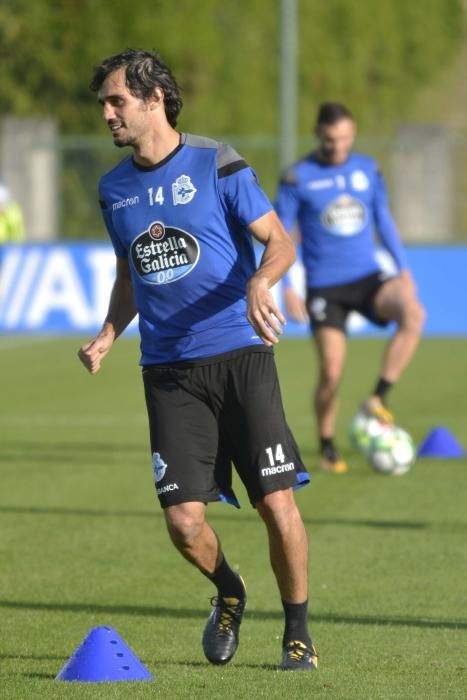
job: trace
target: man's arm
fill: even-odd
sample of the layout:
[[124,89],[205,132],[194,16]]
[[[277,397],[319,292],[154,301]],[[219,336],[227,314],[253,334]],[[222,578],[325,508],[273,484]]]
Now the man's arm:
[[377,171],[376,177],[373,208],[375,222],[380,239],[384,246],[392,256],[400,272],[408,267],[405,253],[397,226],[390,211],[388,197],[385,182],[381,172]]
[[254,237],[260,242],[264,244],[265,248],[259,268],[250,280],[247,286],[247,317],[259,336],[268,347],[278,342],[278,335],[282,334],[282,325],[286,323],[285,319],[276,305],[270,289],[283,275],[295,261],[295,250],[293,242],[285,230],[275,212],[271,211],[249,225],[249,229]]
[[373,210],[377,229],[381,241],[392,257],[398,269],[398,276],[403,284],[410,288],[411,293],[416,293],[416,286],[411,272],[409,268],[407,258],[398,229],[390,210],[386,186],[383,175],[378,170],[376,184]]
[[132,284],[128,260],[124,258],[116,258],[116,279],[112,291],[107,315],[100,332],[94,339],[81,347],[78,353],[78,357],[91,374],[95,374],[100,368],[102,360],[110,350],[114,341],[125,329],[135,316],[137,312],[134,302]]
[[[288,232],[291,233],[297,218],[300,204],[297,186],[297,177],[293,166],[283,172],[279,184],[275,204],[275,209],[282,223]],[[285,308],[288,314],[292,319],[303,323],[308,321],[308,315],[305,303],[301,296],[293,288],[290,275],[286,273],[283,278],[283,288]]]

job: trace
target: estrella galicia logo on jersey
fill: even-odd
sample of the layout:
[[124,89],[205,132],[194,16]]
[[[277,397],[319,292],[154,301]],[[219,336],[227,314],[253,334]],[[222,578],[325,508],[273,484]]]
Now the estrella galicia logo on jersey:
[[190,272],[197,264],[199,257],[199,243],[193,235],[179,228],[166,226],[161,222],[157,221],[152,223],[147,230],[137,236],[131,244],[131,258],[135,271],[145,283],[158,285],[176,281]]
[[364,204],[359,200],[347,195],[342,195],[331,202],[323,212],[321,216],[322,225],[332,234],[343,236],[347,236],[356,234],[363,230],[367,220],[367,214]]
[[180,175],[172,185],[173,201],[174,205],[182,204],[186,204],[192,201],[197,191],[197,190],[192,183],[190,177],[186,175]]
[[149,229],[149,234],[152,239],[157,241],[163,238],[165,234],[165,229],[163,224],[159,222],[152,223]]
[[164,477],[167,468],[167,464],[163,460],[159,452],[154,452],[152,456],[155,480],[157,482],[161,481]]

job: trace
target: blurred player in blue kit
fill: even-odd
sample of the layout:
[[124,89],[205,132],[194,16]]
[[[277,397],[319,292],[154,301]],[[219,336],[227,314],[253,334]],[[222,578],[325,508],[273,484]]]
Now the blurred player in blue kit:
[[[360,408],[367,416],[373,416],[386,423],[392,423],[394,418],[384,403],[389,391],[414,355],[423,328],[424,310],[417,298],[415,286],[395,223],[390,213],[385,184],[377,164],[372,158],[352,151],[356,129],[351,113],[343,104],[326,102],[319,109],[316,127],[318,149],[289,167],[282,174],[278,189],[275,208],[286,229],[291,233],[298,223],[306,282],[306,300],[295,292],[288,276],[284,277],[286,310],[291,317],[300,321],[310,320],[319,363],[319,374],[314,396],[314,403],[320,447],[320,465],[323,470],[344,474],[349,468],[337,449],[334,436],[338,402],[337,393],[344,367],[346,352],[346,322],[350,311],[357,311],[376,324],[383,326],[393,320],[397,325],[384,353],[380,375],[370,395]],[[395,263],[397,274],[393,276],[382,270],[376,256],[375,232]]]
[[[95,70],[90,87],[96,92],[116,147],[130,146],[133,152],[100,180],[100,199],[104,220],[116,254],[116,278],[103,327],[95,338],[81,347],[78,357],[93,375],[114,343],[138,312],[141,341],[141,362],[149,421],[155,485],[172,542],[182,555],[212,581],[218,590],[202,639],[205,656],[215,665],[231,660],[238,646],[240,625],[247,600],[243,579],[227,563],[218,537],[206,520],[207,503],[220,499],[238,506],[231,482],[232,462],[268,531],[271,564],[278,583],[285,619],[280,670],[315,670],[318,660],[308,629],[307,535],[292,491],[310,480],[285,419],[272,349],[285,321],[269,290],[295,260],[294,246],[257,181],[255,173],[231,147],[203,137],[182,133],[175,129],[182,104],[177,83],[169,69],[155,53],[130,49],[104,60]],[[264,244],[264,254],[257,270],[251,237]]]

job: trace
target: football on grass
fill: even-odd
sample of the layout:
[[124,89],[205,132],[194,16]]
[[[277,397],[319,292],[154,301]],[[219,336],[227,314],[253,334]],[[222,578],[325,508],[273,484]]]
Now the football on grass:
[[416,451],[414,443],[410,435],[404,430],[397,426],[386,426],[384,430],[378,435],[373,436],[370,440],[367,452],[367,459],[372,468],[378,472],[391,475],[401,475],[407,473],[415,461],[416,455]]
[[367,454],[369,449],[371,440],[383,433],[387,426],[387,424],[383,423],[374,417],[370,417],[360,410],[353,418],[350,428],[350,440],[351,444],[365,454]]

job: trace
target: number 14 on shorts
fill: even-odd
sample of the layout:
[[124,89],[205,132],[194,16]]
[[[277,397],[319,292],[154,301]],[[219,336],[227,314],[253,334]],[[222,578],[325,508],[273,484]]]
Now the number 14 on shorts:
[[283,464],[285,460],[285,457],[281,443],[278,443],[274,449],[271,445],[265,449],[269,462],[270,466],[273,467],[279,462]]

